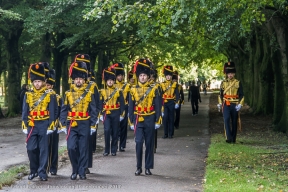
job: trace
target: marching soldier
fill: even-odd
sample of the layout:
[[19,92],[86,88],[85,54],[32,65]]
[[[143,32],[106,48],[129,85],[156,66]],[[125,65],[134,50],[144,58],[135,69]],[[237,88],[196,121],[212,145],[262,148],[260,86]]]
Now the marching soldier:
[[133,70],[129,71],[128,76],[128,80],[130,84],[130,86],[135,85],[135,80],[133,76],[133,71],[131,71]]
[[119,150],[120,152],[124,152],[126,147],[127,134],[128,116],[127,118],[128,108],[128,94],[129,92],[131,87],[129,83],[125,83],[124,80],[125,74],[124,67],[122,63],[117,63],[112,66],[115,70],[116,74],[116,80],[115,87],[120,90],[122,91],[125,103],[125,113],[124,118],[120,123],[119,135],[120,139],[119,146]]
[[175,113],[176,113],[174,125],[175,129],[178,129],[179,128],[180,118],[181,106],[184,102],[184,95],[183,88],[181,84],[178,84],[178,71],[174,71],[172,78],[172,81],[177,83],[177,87],[179,94],[180,101],[179,102],[179,108],[175,109]]
[[58,152],[59,136],[57,131],[59,131],[55,129],[58,128],[59,123],[59,119],[61,108],[63,102],[61,96],[57,94],[56,93],[53,89],[53,88],[55,84],[55,71],[54,69],[50,69],[49,71],[48,78],[46,81],[46,86],[47,90],[51,90],[52,94],[55,94],[57,102],[57,112],[56,117],[54,130],[49,139],[49,153],[48,170],[52,176],[57,174],[58,166]]
[[[91,75],[90,79],[89,84],[95,84],[94,87],[95,85],[94,91],[95,101],[99,100],[98,101],[98,105],[96,106],[99,106],[97,110],[97,116],[99,116],[101,111],[101,109],[100,96],[98,87],[95,81],[96,81],[95,72],[93,71],[91,71]],[[99,129],[96,129],[96,132],[91,135],[91,139],[92,153],[95,153],[96,152],[97,136],[97,130]],[[97,122],[97,126],[98,128],[98,124]],[[89,80],[89,77],[88,78]]]
[[199,87],[196,85],[195,80],[192,80],[192,84],[189,86],[188,97],[188,102],[189,102],[191,98],[192,115],[193,116],[194,116],[198,114],[199,105],[198,104],[198,100],[201,104],[201,98],[199,90]]
[[[103,104],[103,112],[101,116],[100,115],[100,120],[103,121],[104,126],[105,148],[103,155],[108,157],[111,149],[111,155],[116,157],[119,129],[120,121],[124,120],[125,112],[125,103],[122,91],[114,86],[114,83],[116,79],[116,73],[114,68],[104,68],[102,77],[104,82],[105,80],[104,89],[100,89],[100,99]],[[112,135],[112,140],[110,145],[110,138]]]
[[86,174],[85,172],[88,167],[89,151],[89,139],[92,134],[96,132],[97,114],[97,108],[94,95],[87,87],[84,82],[87,80],[88,74],[87,68],[85,63],[81,61],[76,61],[71,64],[69,71],[69,76],[75,82],[71,86],[70,90],[65,92],[65,98],[64,103],[61,108],[60,121],[60,128],[59,132],[64,132],[68,135],[66,136],[68,153],[72,167],[71,180],[76,180],[78,173],[81,180],[86,180]]
[[173,70],[173,66],[172,66],[166,65],[168,66],[164,66],[163,71],[164,74],[166,79],[163,83],[160,83],[162,90],[163,95],[162,96],[164,104],[164,114],[163,119],[164,131],[164,135],[162,138],[164,139],[168,137],[173,139],[174,129],[174,119],[175,109],[179,109],[179,92],[177,87],[177,83],[172,81]]
[[[161,92],[162,90],[160,84],[157,80],[158,76],[158,71],[153,67],[151,67],[151,73],[149,81],[152,84],[149,86],[155,86],[157,89],[159,93],[160,97],[162,97],[162,92]],[[156,153],[157,145],[157,141],[158,129],[155,129],[155,133],[154,148],[154,153]],[[162,105],[162,99],[159,99],[160,105],[161,107]]]
[[[226,80],[223,81],[220,87],[219,103],[217,104],[218,110],[222,109],[224,120],[225,131],[226,141],[228,143],[234,143],[236,142],[237,130],[237,123],[238,113],[244,103],[244,97],[242,85],[240,81],[234,78],[236,72],[235,63],[233,62],[229,62],[224,64],[224,71],[226,75]],[[232,128],[230,125],[230,118],[232,122]]]
[[48,135],[52,133],[54,128],[56,107],[56,99],[54,95],[51,90],[47,90],[45,84],[45,72],[44,65],[40,63],[31,64],[28,72],[28,76],[31,81],[33,85],[33,90],[26,92],[23,103],[22,120],[22,128],[23,132],[27,135],[26,141],[27,145],[27,151],[30,163],[30,173],[27,180],[31,180],[35,177],[39,176],[41,181],[47,181],[47,173],[46,173],[48,161],[48,142],[49,138]]
[[157,89],[157,86],[152,86],[148,80],[151,72],[151,61],[144,59],[140,59],[135,63],[134,68],[134,72],[135,72],[139,82],[131,88],[130,92],[129,101],[129,108],[128,112],[129,116],[130,128],[134,130],[136,146],[137,169],[135,173],[135,176],[141,175],[142,171],[143,142],[145,141],[145,174],[150,175],[152,174],[150,170],[154,168],[154,139],[155,129],[159,128],[161,124],[161,107],[160,102],[161,98]]
[[[97,117],[99,116],[101,109],[102,102],[101,104],[100,101],[99,90],[97,85],[95,82],[95,74],[91,69],[90,60],[90,56],[87,54],[79,54],[75,56],[75,61],[81,61],[86,63],[86,65],[88,73],[87,81],[84,86],[86,86],[86,89],[90,90],[93,94],[97,108],[96,109]],[[90,172],[89,168],[92,168],[93,164],[93,152],[97,151],[96,150],[97,128],[96,130],[96,131],[91,134],[93,135],[90,135],[89,150],[89,154],[88,167],[85,171],[86,174],[90,174]],[[98,120],[97,122],[97,126],[98,128]]]

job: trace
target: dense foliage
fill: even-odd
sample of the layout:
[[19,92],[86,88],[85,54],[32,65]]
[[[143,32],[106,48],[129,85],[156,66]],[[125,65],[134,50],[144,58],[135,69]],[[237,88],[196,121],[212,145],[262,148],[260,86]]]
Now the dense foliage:
[[[263,0],[259,1],[243,0],[215,0],[211,1],[199,0],[95,0],[16,0],[12,1],[2,0],[0,4],[0,74],[8,70],[7,85],[10,89],[6,93],[10,116],[18,112],[17,91],[20,87],[21,79],[29,64],[39,61],[48,61],[57,71],[56,78],[59,83],[61,79],[62,90],[68,89],[67,78],[67,69],[74,55],[78,53],[87,53],[91,56],[92,66],[97,72],[97,81],[100,85],[102,69],[114,62],[122,62],[126,64],[128,70],[130,70],[135,60],[140,57],[149,57],[160,71],[162,66],[166,64],[173,64],[177,70],[182,72],[181,76],[183,81],[188,81],[194,78],[206,79],[223,77],[222,70],[223,63],[230,59],[236,62],[237,68],[237,76],[243,84],[246,102],[254,109],[254,113],[273,114],[273,123],[275,130],[286,132],[287,115],[287,43],[287,0]],[[55,90],[60,91],[60,84],[58,83]],[[13,78],[8,76],[13,73]]]

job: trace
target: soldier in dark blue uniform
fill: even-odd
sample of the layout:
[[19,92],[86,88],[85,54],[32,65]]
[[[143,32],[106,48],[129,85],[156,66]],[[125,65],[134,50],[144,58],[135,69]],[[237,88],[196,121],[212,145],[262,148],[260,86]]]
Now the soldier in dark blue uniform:
[[45,84],[45,72],[44,65],[39,63],[31,65],[28,72],[28,77],[32,82],[33,86],[33,90],[26,92],[23,103],[22,118],[22,128],[23,132],[27,135],[26,144],[27,142],[27,151],[30,163],[30,173],[27,180],[31,180],[35,177],[39,175],[41,181],[47,181],[47,173],[46,173],[48,162],[48,157],[49,153],[48,148],[49,134],[53,133],[53,131],[55,124],[55,114],[57,105],[56,102],[55,94],[53,94],[51,90],[47,90]]
[[[86,89],[88,89],[93,93],[96,105],[96,109],[97,117],[98,117],[101,110],[102,103],[100,101],[99,90],[97,85],[95,81],[95,75],[94,71],[92,71],[90,63],[90,56],[87,54],[79,54],[75,56],[75,61],[81,61],[86,63],[86,65],[88,73],[87,81],[85,83]],[[93,152],[97,151],[96,150],[97,130],[96,128],[96,131],[91,134],[93,135],[90,135],[89,150],[89,154],[88,167],[85,171],[86,174],[90,174],[90,172],[89,168],[92,168],[93,164]],[[97,128],[98,126],[98,122],[100,121],[97,121]]]
[[188,97],[188,103],[191,99],[192,112],[192,116],[194,116],[198,114],[198,110],[199,106],[198,105],[198,100],[201,104],[201,98],[199,90],[199,87],[195,85],[195,80],[193,80],[191,85],[189,86]]
[[[238,113],[241,108],[244,104],[244,95],[242,85],[240,81],[234,78],[236,72],[235,63],[233,62],[227,62],[224,66],[224,71],[226,75],[226,80],[224,80],[221,84],[220,88],[220,92],[218,100],[219,103],[217,104],[219,111],[220,111],[222,107],[223,114],[225,131],[226,141],[228,143],[234,143],[236,142],[237,130],[237,125]],[[231,121],[232,127],[230,124],[230,119]]]
[[[100,99],[103,104],[103,112],[101,116],[100,115],[100,120],[103,121],[104,125],[105,148],[103,155],[108,157],[111,149],[111,155],[116,156],[120,121],[124,120],[125,112],[125,103],[122,91],[114,86],[114,83],[116,79],[116,73],[114,68],[107,68],[103,70],[103,80],[105,81],[104,88],[100,90]],[[111,145],[110,142],[110,137],[112,137]]]
[[[156,70],[154,64],[151,68],[151,72],[149,82],[150,82],[150,86],[154,87],[154,86],[156,87],[161,98],[160,100],[159,98],[160,105],[162,109],[162,90],[160,84],[157,79],[158,79],[158,71]],[[155,133],[154,148],[154,153],[156,153],[157,145],[157,141],[158,129],[155,129]]]
[[135,81],[134,77],[133,73],[134,75],[133,70],[132,70],[128,72],[128,81],[132,87],[132,85],[135,85]]
[[49,72],[48,77],[46,81],[46,84],[47,90],[52,90],[52,93],[56,95],[55,96],[57,100],[57,111],[55,125],[54,130],[52,134],[50,134],[49,143],[49,153],[48,168],[48,172],[52,173],[51,174],[51,175],[55,175],[57,174],[58,166],[58,152],[59,140],[58,129],[57,129],[59,125],[59,119],[61,108],[61,107],[63,103],[61,96],[57,94],[56,93],[53,89],[53,88],[55,84],[55,80],[56,76],[55,71],[54,69],[50,69]]
[[180,97],[179,104],[179,108],[175,109],[175,120],[174,125],[175,129],[178,129],[179,128],[180,118],[181,106],[184,102],[184,94],[182,85],[178,84],[178,71],[174,71],[172,78],[172,81],[177,83],[177,87],[179,94],[179,99]]
[[67,143],[68,154],[72,165],[72,169],[71,180],[76,180],[78,173],[81,180],[86,180],[86,174],[85,172],[88,167],[89,153],[89,140],[91,135],[96,132],[97,114],[97,108],[94,95],[87,87],[85,84],[88,76],[88,72],[87,67],[85,62],[80,61],[76,61],[71,64],[69,71],[69,76],[75,82],[71,86],[70,90],[65,92],[65,98],[64,103],[61,108],[60,121],[60,128],[59,132],[63,132],[67,133],[66,139]]
[[172,66],[166,65],[168,66],[164,66],[163,71],[164,74],[166,79],[164,82],[160,83],[162,90],[163,96],[162,94],[164,109],[163,119],[164,131],[164,136],[161,138],[173,138],[174,130],[174,119],[175,109],[178,109],[180,105],[179,94],[178,88],[177,87],[177,83],[172,81],[173,70]]
[[161,115],[161,104],[160,106],[161,98],[157,86],[151,86],[151,83],[148,81],[150,77],[151,72],[151,68],[152,62],[147,59],[140,59],[135,63],[134,67],[134,71],[138,79],[138,83],[132,87],[130,91],[129,102],[129,107],[128,112],[129,116],[130,128],[134,130],[136,146],[137,169],[135,173],[135,176],[141,175],[142,171],[143,143],[145,142],[145,174],[150,175],[152,174],[150,170],[154,168],[154,139],[155,129],[159,128],[162,120]]
[[127,116],[128,112],[128,94],[130,90],[131,87],[129,83],[125,83],[124,80],[125,76],[124,65],[121,63],[115,63],[113,66],[114,70],[115,68],[116,76],[116,81],[114,85],[117,88],[122,91],[125,103],[125,112],[124,119],[120,122],[119,135],[120,140],[119,145],[119,150],[120,152],[124,152],[126,147],[127,134],[128,118]]

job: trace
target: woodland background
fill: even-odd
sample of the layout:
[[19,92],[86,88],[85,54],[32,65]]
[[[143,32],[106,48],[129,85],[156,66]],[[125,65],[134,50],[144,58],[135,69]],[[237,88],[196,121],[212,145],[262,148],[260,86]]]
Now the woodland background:
[[126,71],[130,70],[136,59],[143,57],[149,57],[161,73],[163,65],[170,64],[180,71],[182,82],[197,78],[208,79],[223,79],[223,63],[232,60],[236,63],[237,77],[243,84],[246,103],[251,106],[254,114],[273,115],[273,127],[275,131],[287,132],[287,102],[288,78],[287,74],[288,12],[288,0],[237,0],[139,0],[14,0],[0,0],[0,82],[8,109],[7,116],[13,116],[20,112],[20,104],[17,98],[22,84],[27,81],[27,72],[30,64],[46,60],[56,71],[56,92],[60,93],[60,87],[64,90],[68,90],[68,69],[75,55],[79,53],[86,53],[90,55],[92,67],[97,73],[97,84],[101,85],[101,73],[103,68],[117,62],[123,62],[126,66]]

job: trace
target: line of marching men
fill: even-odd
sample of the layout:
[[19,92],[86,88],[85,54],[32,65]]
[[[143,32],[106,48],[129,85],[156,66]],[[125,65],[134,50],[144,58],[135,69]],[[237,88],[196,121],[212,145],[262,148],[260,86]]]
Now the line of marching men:
[[[166,79],[163,83],[157,82],[157,71],[153,63],[148,59],[138,59],[128,75],[129,83],[124,82],[125,74],[124,65],[118,62],[103,70],[102,77],[104,88],[99,90],[95,82],[95,75],[90,66],[90,57],[86,54],[78,54],[69,69],[70,89],[66,91],[63,99],[52,90],[55,85],[55,72],[47,62],[42,62],[31,64],[28,73],[28,77],[32,84],[32,89],[25,94],[22,113],[22,129],[26,136],[27,151],[30,163],[30,169],[29,180],[39,176],[41,181],[47,181],[48,174],[57,175],[58,151],[59,133],[64,132],[66,136],[68,153],[72,167],[71,181],[77,179],[78,174],[80,179],[84,180],[92,165],[92,156],[96,149],[96,137],[99,120],[103,122],[105,143],[104,156],[116,156],[117,151],[124,152],[126,147],[127,131],[128,123],[130,128],[134,132],[136,147],[136,176],[142,173],[143,144],[145,143],[145,174],[150,175],[154,165],[154,155],[157,145],[157,130],[163,122],[164,130],[163,138],[174,138],[174,128],[179,128],[181,103],[185,101],[182,86],[177,83],[178,73],[173,71],[173,67],[168,65],[162,69]],[[176,121],[173,120],[176,113]]]

